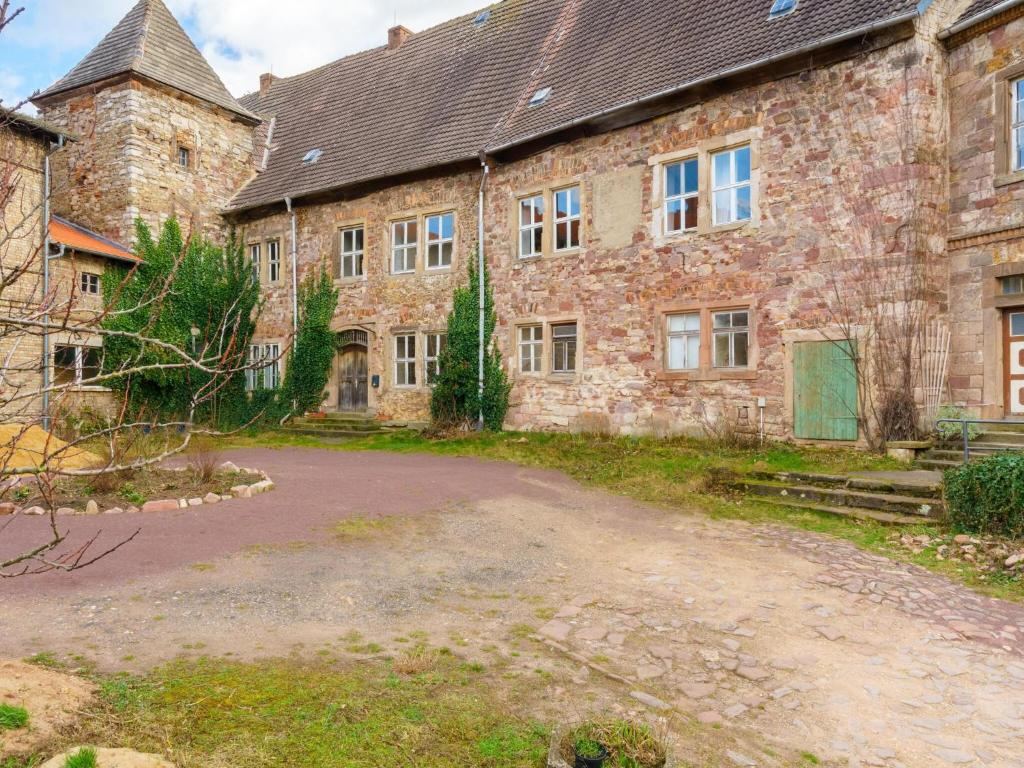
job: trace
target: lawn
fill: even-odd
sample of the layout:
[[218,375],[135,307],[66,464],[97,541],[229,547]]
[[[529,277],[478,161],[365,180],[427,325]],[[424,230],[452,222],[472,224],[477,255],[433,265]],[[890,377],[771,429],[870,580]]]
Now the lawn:
[[339,441],[273,432],[233,438],[225,447],[273,447],[304,446],[346,451],[383,451],[478,457],[561,471],[584,484],[647,502],[721,518],[740,519],[755,523],[780,523],[845,539],[867,550],[914,563],[959,580],[984,594],[1024,602],[1024,583],[1018,578],[987,575],[968,563],[938,559],[935,547],[914,555],[894,542],[893,533],[908,532],[939,536],[943,529],[935,523],[903,528],[784,507],[767,501],[739,498],[727,498],[708,491],[706,484],[709,471],[719,468],[742,472],[753,470],[838,473],[858,471],[908,468],[904,464],[885,457],[845,448],[828,449],[775,443],[752,449],[729,448],[690,438],[663,440],[542,433],[475,433],[444,439],[432,439],[413,433],[389,433]]
[[[512,768],[543,765],[549,736],[546,726],[518,717],[506,703],[517,699],[515,682],[504,682],[499,693],[481,665],[470,665],[445,652],[432,651],[424,659],[353,663],[320,657],[315,660],[279,659],[248,663],[207,659],[172,662],[141,676],[98,677],[101,701],[76,732],[63,736],[64,744],[107,744],[164,754],[180,768],[218,767],[257,768],[406,766]],[[5,768],[25,768],[38,764],[28,761],[0,763]]]

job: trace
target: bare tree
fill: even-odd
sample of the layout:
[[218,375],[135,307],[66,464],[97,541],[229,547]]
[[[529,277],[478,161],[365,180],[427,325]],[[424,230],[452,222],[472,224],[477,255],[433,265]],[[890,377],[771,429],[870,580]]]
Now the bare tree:
[[847,405],[857,416],[859,431],[871,449],[883,451],[888,441],[917,438],[920,428],[922,338],[927,325],[939,315],[942,274],[935,245],[944,233],[938,201],[943,164],[936,141],[942,125],[935,122],[937,111],[923,84],[928,78],[927,64],[913,41],[906,41],[904,54],[888,72],[873,66],[868,54],[845,65],[803,74],[802,80],[821,79],[800,92],[818,94],[819,102],[810,104],[829,149],[809,181],[819,186],[813,215],[822,233],[819,244],[824,280],[822,295],[824,334],[850,362],[856,376],[856,402]]
[[[140,531],[104,543],[101,530],[74,540],[55,512],[61,482],[76,476],[101,480],[143,470],[187,450],[195,435],[223,433],[198,423],[198,416],[240,376],[275,361],[251,362],[243,325],[252,319],[230,311],[195,329],[189,343],[170,343],[161,334],[158,311],[149,311],[150,323],[127,330],[115,320],[122,315],[159,309],[176,301],[175,276],[186,255],[189,237],[169,275],[149,286],[147,295],[127,307],[121,299],[132,273],[102,300],[85,300],[73,251],[53,260],[48,250],[49,190],[40,196],[38,180],[43,154],[61,150],[26,138],[26,132],[38,136],[39,126],[13,109],[0,109],[0,431],[0,578],[80,569],[128,544]],[[131,395],[134,381],[156,373],[184,372],[187,392],[184,409],[172,416],[140,408]],[[88,419],[80,419],[82,394],[104,390],[105,407]],[[0,33],[23,11],[0,0]],[[106,348],[114,341],[128,342],[132,354],[109,355]],[[52,339],[66,339],[64,360],[48,353]],[[89,340],[88,356],[80,341]]]

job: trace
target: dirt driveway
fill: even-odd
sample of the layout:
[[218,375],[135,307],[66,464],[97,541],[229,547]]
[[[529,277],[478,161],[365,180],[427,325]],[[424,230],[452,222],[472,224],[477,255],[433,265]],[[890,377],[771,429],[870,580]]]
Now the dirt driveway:
[[[237,451],[230,459],[267,470],[278,484],[273,494],[169,513],[70,520],[74,535],[85,536],[101,526],[109,542],[142,525],[137,542],[79,574],[16,580],[0,585],[0,659],[46,651],[81,654],[109,669],[143,668],[186,652],[240,658],[330,649],[364,655],[393,652],[414,637],[449,647],[470,658],[498,658],[537,675],[546,705],[566,711],[567,697],[622,711],[689,715],[717,732],[727,728],[762,750],[811,753],[832,764],[858,766],[1024,766],[1024,607],[983,598],[933,575],[809,533],[706,520],[583,489],[561,475],[470,459],[286,449]],[[733,751],[729,760],[744,766],[744,754]]]

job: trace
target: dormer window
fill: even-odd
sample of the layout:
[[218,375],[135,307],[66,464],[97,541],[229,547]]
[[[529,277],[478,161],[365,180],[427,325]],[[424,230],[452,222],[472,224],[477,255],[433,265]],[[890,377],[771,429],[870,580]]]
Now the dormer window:
[[545,87],[536,91],[529,101],[529,107],[537,107],[543,105],[549,98],[552,92],[552,87]]
[[320,148],[309,150],[303,157],[302,162],[305,165],[315,164],[319,160],[323,153],[323,152]]

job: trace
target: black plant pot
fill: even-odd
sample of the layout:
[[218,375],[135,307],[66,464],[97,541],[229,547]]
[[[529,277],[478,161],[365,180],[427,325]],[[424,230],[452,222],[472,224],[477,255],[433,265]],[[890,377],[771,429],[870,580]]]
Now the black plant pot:
[[602,746],[600,754],[593,757],[583,757],[576,753],[574,768],[602,768],[609,755],[606,748]]

